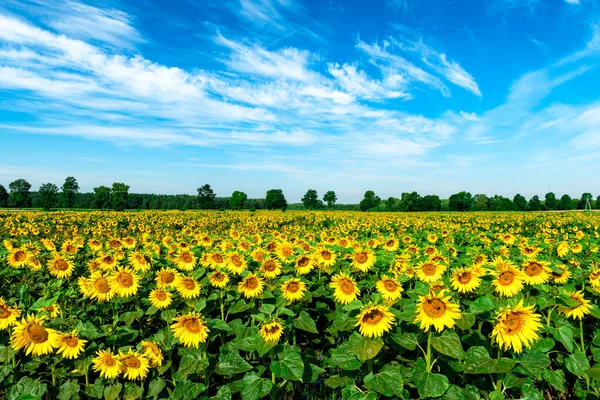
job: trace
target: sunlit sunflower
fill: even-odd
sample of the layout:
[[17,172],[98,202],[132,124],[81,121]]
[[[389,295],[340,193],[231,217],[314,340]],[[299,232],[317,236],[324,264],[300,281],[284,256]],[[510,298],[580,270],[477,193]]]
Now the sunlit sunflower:
[[16,248],[12,248],[7,258],[8,265],[14,268],[19,268],[23,267],[27,264],[28,254],[24,249]]
[[108,254],[109,255],[104,255],[99,258],[98,260],[100,263],[101,268],[105,270],[111,270],[115,269],[118,263],[118,261],[116,257],[112,255]]
[[418,279],[424,282],[429,283],[434,283],[442,279],[443,275],[446,270],[446,266],[432,261],[427,261],[419,263],[416,267],[416,274]]
[[90,277],[87,281],[88,292],[90,297],[100,302],[108,301],[115,296],[115,292],[111,288],[109,279],[111,278],[100,271],[95,271]]
[[132,269],[125,267],[120,267],[110,276],[109,282],[111,289],[118,295],[125,297],[133,296],[138,292],[139,288],[139,282],[140,278]]
[[306,290],[306,284],[298,278],[291,278],[284,282],[281,286],[281,290],[284,298],[290,302],[301,299],[303,297]]
[[311,255],[301,255],[296,258],[295,263],[295,268],[296,272],[300,275],[304,275],[309,273],[314,267],[314,261]]
[[570,247],[568,243],[564,241],[558,244],[557,249],[556,249],[558,257],[564,257],[569,253],[570,249]]
[[334,297],[336,301],[342,304],[347,304],[356,299],[360,295],[360,291],[355,282],[350,276],[343,273],[340,273],[332,277],[332,282],[328,285],[334,289]]
[[578,305],[572,308],[562,307],[558,307],[559,312],[563,313],[567,317],[575,319],[583,319],[584,316],[591,313],[590,300],[584,299],[582,291],[576,291],[572,292],[566,292],[567,296],[573,300],[573,301],[578,303]]
[[384,333],[390,331],[395,321],[394,315],[390,312],[388,307],[381,305],[372,305],[363,308],[359,314],[356,317],[358,321],[355,326],[359,326],[359,331],[362,336],[373,337],[382,337]]
[[147,375],[149,368],[149,360],[145,355],[133,350],[129,350],[126,354],[120,353],[119,357],[120,365],[120,369],[126,379],[133,380],[144,379]]
[[197,297],[200,295],[201,285],[193,278],[181,275],[175,280],[174,286],[177,291],[180,295],[182,297],[186,299],[192,299]]
[[90,248],[93,252],[97,252],[101,250],[102,248],[102,243],[100,240],[92,238],[93,239],[89,239],[87,243]]
[[0,296],[0,330],[5,330],[17,323],[17,319],[20,315],[20,310],[15,306],[12,307],[7,305],[4,300]]
[[356,249],[353,254],[352,259],[351,266],[356,269],[365,272],[372,268],[376,261],[376,257],[370,249]]
[[596,268],[592,270],[588,276],[590,280],[590,283],[593,288],[600,288],[600,268]]
[[84,345],[88,342],[79,338],[77,330],[74,330],[70,333],[62,333],[58,334],[55,340],[54,345],[57,349],[57,353],[68,359],[74,359],[78,358],[84,349]]
[[261,278],[258,277],[251,273],[245,277],[242,281],[238,283],[238,292],[247,298],[251,298],[259,296],[263,292],[264,284]]
[[279,260],[280,260],[285,263],[289,263],[294,261],[294,249],[293,245],[287,242],[283,242],[278,245],[277,248],[275,252]]
[[216,271],[209,275],[209,282],[211,286],[219,288],[225,288],[230,279],[228,275],[225,272],[221,271]]
[[549,263],[531,259],[533,260],[527,260],[523,265],[523,276],[525,283],[532,285],[543,284],[547,282],[550,276],[550,271],[551,271],[548,267]]
[[196,264],[196,258],[192,252],[187,250],[183,250],[176,255],[172,260],[178,268],[184,271],[192,271]]
[[141,343],[142,348],[142,352],[148,359],[150,363],[150,367],[162,366],[163,357],[162,352],[158,345],[155,343],[144,339]]
[[175,281],[178,275],[177,271],[171,268],[164,268],[156,272],[155,281],[158,287],[162,288],[166,288],[172,285]]
[[402,285],[396,280],[385,276],[376,282],[376,287],[377,291],[381,294],[384,300],[394,301],[401,297],[403,290]]
[[540,322],[541,316],[536,314],[534,306],[523,306],[523,299],[515,307],[509,308],[499,313],[496,318],[496,324],[492,332],[492,336],[500,346],[506,350],[512,348],[517,353],[522,352],[523,346],[530,348],[533,343],[538,339],[538,332],[542,326]]
[[571,248],[572,253],[575,254],[581,253],[583,250],[583,246],[579,243],[575,243]]
[[128,260],[133,269],[139,272],[146,272],[150,270],[151,266],[143,253],[139,252],[134,252],[129,255]]
[[62,311],[60,305],[56,303],[49,306],[42,307],[41,309],[49,313],[51,318],[55,318],[61,315]]
[[43,326],[44,317],[37,317],[33,315],[29,315],[14,325],[10,341],[13,349],[17,351],[25,347],[26,355],[30,354],[34,356],[49,354],[53,351],[55,341],[58,335],[57,331]]
[[209,330],[200,314],[192,312],[175,318],[173,319],[174,323],[169,327],[173,332],[174,337],[178,338],[181,343],[188,347],[198,347],[200,343],[205,343],[208,337]]
[[283,325],[279,321],[275,320],[275,321],[268,322],[263,324],[260,329],[260,334],[264,341],[270,343],[277,343],[281,337],[283,333]]
[[518,269],[511,263],[503,260],[502,263],[497,263],[497,269],[492,273],[496,276],[492,281],[496,292],[505,297],[510,297],[515,295],[523,289],[524,283],[523,272]]
[[384,249],[389,252],[393,252],[397,250],[399,246],[399,242],[397,239],[393,238],[390,238],[383,242],[383,249]]
[[235,275],[239,275],[247,269],[247,263],[244,257],[235,252],[232,252],[227,255],[226,262],[226,268]]
[[281,265],[278,260],[269,257],[264,260],[260,268],[260,271],[264,277],[271,279],[276,277],[281,274],[282,270],[281,269]]
[[259,248],[257,248],[251,252],[251,258],[260,263],[262,263],[262,262],[266,256],[266,255],[265,251]]
[[226,264],[226,260],[221,253],[217,252],[210,252],[212,253],[207,253],[207,258],[206,256],[205,262],[207,267],[212,269],[216,269],[224,267]]
[[563,284],[567,282],[572,275],[571,271],[565,266],[563,265],[557,265],[556,268],[562,272],[552,271],[551,272],[551,277],[554,282],[554,283],[562,285]]
[[65,259],[59,253],[54,253],[52,259],[49,260],[48,265],[48,270],[51,275],[55,277],[60,279],[65,278],[71,276],[75,268],[73,261]]
[[336,264],[336,254],[333,252],[327,249],[319,249],[316,253],[317,260],[318,264],[319,264],[324,267],[330,267]]
[[481,280],[477,273],[473,271],[473,268],[467,267],[457,268],[453,273],[451,278],[451,282],[454,289],[461,293],[469,293],[477,289],[481,285]]
[[435,234],[428,234],[427,237],[427,241],[430,243],[435,243],[438,239],[437,235]]
[[462,316],[459,306],[451,301],[450,296],[444,296],[444,289],[436,293],[431,293],[426,296],[420,296],[417,305],[417,315],[414,321],[416,323],[420,323],[420,328],[426,331],[433,325],[437,332],[441,332],[445,327],[451,328],[455,326],[455,321],[461,318]]
[[108,379],[116,378],[121,371],[121,363],[118,358],[118,356],[109,351],[105,350],[100,350],[96,353],[97,355],[92,360],[94,366],[93,367],[94,371],[99,372],[101,377]]
[[172,303],[172,299],[173,295],[169,292],[164,289],[157,288],[151,291],[149,295],[149,300],[152,306],[158,309],[164,309],[168,307]]

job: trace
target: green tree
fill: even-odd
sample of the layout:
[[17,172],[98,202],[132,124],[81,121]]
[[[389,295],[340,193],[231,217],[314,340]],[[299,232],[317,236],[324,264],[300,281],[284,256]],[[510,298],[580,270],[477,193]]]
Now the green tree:
[[197,189],[198,195],[198,201],[200,209],[211,209],[215,208],[215,201],[216,195],[209,184],[206,184],[201,187]]
[[385,209],[388,211],[397,211],[399,202],[399,199],[397,199],[393,197],[389,197],[385,202]]
[[572,199],[568,194],[564,194],[561,198],[558,204],[558,209],[561,210],[572,210],[573,208]]
[[317,191],[313,189],[309,189],[306,193],[302,198],[301,200],[305,208],[310,210],[311,209],[317,209],[319,206],[319,201]]
[[454,194],[449,197],[449,209],[452,211],[468,211],[473,205],[474,201],[471,193],[465,191],[461,191],[461,192]]
[[426,195],[421,197],[418,203],[418,211],[441,211],[441,199],[436,195]]
[[324,196],[323,197],[323,201],[327,203],[328,208],[330,208],[331,209],[337,200],[336,194],[335,192],[330,190],[331,191],[326,192]]
[[270,210],[279,209],[286,210],[288,205],[287,201],[281,189],[271,189],[266,192],[265,204],[265,208]]
[[539,198],[539,196],[535,195],[529,200],[528,207],[530,211],[538,211],[542,210],[542,204]]
[[244,208],[244,204],[247,199],[247,195],[243,192],[239,191],[234,191],[230,199],[229,203],[230,209],[236,210],[240,210]]
[[367,192],[366,190],[364,197],[361,201],[359,205],[359,206],[362,211],[367,211],[376,207],[380,203],[381,199],[377,196],[375,194],[372,190],[368,190]]
[[600,195],[596,198],[596,202],[595,207],[596,209],[600,209]]
[[111,197],[111,189],[106,186],[100,186],[93,189],[94,193],[94,203],[96,207],[102,210],[110,207]]
[[21,178],[14,181],[9,184],[10,195],[10,199],[13,205],[20,208],[29,206],[30,202],[30,194],[31,184],[26,180]]
[[73,177],[67,177],[61,188],[62,191],[61,194],[62,201],[64,206],[69,209],[73,207],[74,201],[79,189],[79,186],[76,179]]
[[525,197],[520,194],[516,194],[513,199],[514,204],[522,211],[527,211],[528,207],[528,203]]
[[550,192],[545,195],[545,202],[544,204],[547,210],[553,210],[557,209],[558,204],[558,200],[556,199],[556,195],[552,192]]
[[0,185],[0,207],[6,207],[8,206],[8,202],[9,196],[8,192],[4,186],[2,185]]
[[495,195],[489,199],[489,211],[518,211],[519,209],[514,203],[511,199],[499,195]]
[[112,206],[113,210],[118,211],[123,211],[126,207],[128,199],[129,194],[128,192],[130,187],[123,183],[118,182],[114,182],[112,186]]
[[577,204],[577,209],[585,209],[587,199],[588,201],[589,199],[590,206],[593,206],[593,197],[591,193],[586,193],[588,192],[584,193],[583,193]]
[[41,185],[38,191],[40,198],[40,202],[44,210],[49,211],[52,207],[56,206],[57,201],[58,197],[58,188],[55,184],[51,183],[48,183]]
[[421,196],[415,191],[409,193],[405,192],[401,194],[399,209],[403,211],[407,211],[411,212],[415,211],[419,211],[419,207],[421,199]]
[[474,203],[474,209],[478,211],[485,211],[489,209],[489,198],[484,194],[477,194],[473,197]]

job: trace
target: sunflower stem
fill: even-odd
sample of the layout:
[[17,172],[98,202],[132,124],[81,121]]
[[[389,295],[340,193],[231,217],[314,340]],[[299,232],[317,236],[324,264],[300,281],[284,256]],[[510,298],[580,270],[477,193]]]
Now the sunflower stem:
[[[272,387],[270,395],[271,399],[272,400],[278,399],[277,398],[277,390],[275,373],[272,370],[271,375],[271,379],[273,387]],[[271,363],[273,363],[275,358],[274,348],[275,347],[271,348],[269,354],[270,352]]]
[[428,334],[427,344],[426,363],[426,368],[427,372],[431,372],[432,365],[431,362],[431,329]]
[[221,320],[225,322],[224,306],[223,295],[223,290],[221,290],[220,293],[220,302]]
[[[581,350],[584,354],[586,353],[585,342],[584,343],[583,323],[583,319],[582,317],[579,321],[580,325],[580,334]],[[586,376],[586,384],[587,392],[591,391],[590,390],[590,382],[589,377]]]

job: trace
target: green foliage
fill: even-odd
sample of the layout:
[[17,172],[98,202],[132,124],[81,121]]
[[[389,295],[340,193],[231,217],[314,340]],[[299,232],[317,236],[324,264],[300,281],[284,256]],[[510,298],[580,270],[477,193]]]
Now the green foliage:
[[303,196],[301,200],[304,205],[305,208],[309,210],[315,209],[319,208],[319,201],[317,191],[313,189],[309,189],[304,196]]
[[48,183],[41,185],[38,192],[40,197],[40,202],[44,210],[49,210],[57,205],[58,192],[58,188],[55,184],[51,183]]
[[102,210],[110,207],[111,201],[111,189],[106,186],[100,186],[93,189],[94,193],[94,203],[96,207]]
[[112,206],[113,210],[118,211],[123,211],[127,205],[127,201],[129,193],[129,186],[123,183],[115,182],[112,186],[111,195],[112,193]]
[[369,190],[365,192],[364,197],[361,201],[359,205],[361,211],[368,211],[376,207],[380,203],[381,199],[377,196],[375,194],[372,190]]
[[560,210],[571,210],[574,208],[572,203],[573,203],[571,198],[568,194],[564,194],[561,198],[558,204],[557,208]]
[[247,198],[247,194],[243,192],[239,191],[234,191],[230,199],[229,203],[230,209],[236,210],[240,210],[244,208],[244,203],[246,202]]
[[452,211],[467,211],[471,209],[474,203],[474,200],[470,192],[462,191],[461,192],[454,194],[449,197],[449,209]]
[[271,189],[266,192],[265,204],[265,208],[269,210],[280,209],[284,210],[287,209],[288,204],[286,199],[281,189]]
[[541,211],[542,209],[542,204],[539,198],[539,196],[535,195],[529,200],[528,207],[529,211]]
[[544,204],[547,210],[556,210],[558,206],[558,202],[556,198],[556,195],[552,192],[550,192],[545,195],[545,202]]
[[63,206],[69,209],[73,208],[76,196],[78,192],[79,188],[77,181],[74,177],[71,176],[66,178],[61,188],[61,198]]
[[335,191],[330,191],[327,191],[323,197],[323,201],[326,203],[327,203],[328,208],[330,208],[331,209],[336,202],[337,201],[337,197]]
[[516,194],[513,199],[514,204],[515,204],[520,211],[527,211],[528,209],[528,203],[525,197],[520,194]]
[[8,205],[9,196],[8,192],[4,186],[2,185],[0,185],[0,207],[7,207]]
[[10,183],[9,186],[10,195],[9,197],[11,202],[13,206],[21,208],[26,207],[30,205],[30,194],[31,184],[27,180],[20,178]]
[[216,195],[209,184],[206,184],[201,187],[197,189],[198,195],[198,201],[200,209],[215,209],[215,201]]

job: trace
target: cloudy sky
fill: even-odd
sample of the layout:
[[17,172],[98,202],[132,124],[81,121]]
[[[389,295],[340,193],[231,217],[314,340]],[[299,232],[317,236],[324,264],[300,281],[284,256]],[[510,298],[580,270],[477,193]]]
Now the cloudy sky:
[[74,0],[0,0],[0,185],[24,176],[36,189],[42,182],[62,183],[67,175],[75,175],[84,191],[119,180],[130,184],[132,192],[189,193],[209,182],[218,195],[228,196],[235,190],[243,190],[251,197],[263,197],[267,189],[282,188],[291,202],[297,202],[307,189],[336,190],[340,202],[357,202],[368,188],[384,198],[412,190],[444,197],[463,189],[473,193],[542,195],[549,191],[577,196],[587,190],[600,195],[600,2],[596,0],[312,0],[232,0],[208,1],[180,0],[114,0],[81,2]]

